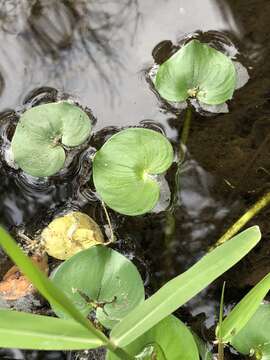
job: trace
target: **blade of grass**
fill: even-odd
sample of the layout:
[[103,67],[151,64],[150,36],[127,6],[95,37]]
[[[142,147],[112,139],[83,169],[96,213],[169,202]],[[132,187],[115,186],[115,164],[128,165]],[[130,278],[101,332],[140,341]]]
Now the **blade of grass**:
[[[226,283],[224,281],[222,289],[220,305],[219,320],[219,324],[220,328],[222,326],[224,310],[224,299],[225,287]],[[218,340],[218,360],[224,360],[224,344],[222,338],[221,333],[219,333]]]
[[171,280],[141,305],[136,308],[119,323],[113,329],[111,335],[112,341],[119,346],[126,346],[135,340],[140,336],[193,297],[241,259],[258,243],[261,237],[260,231],[258,227],[254,226],[243,232],[206,255],[199,261],[184,273]]
[[14,348],[38,350],[69,350],[92,349],[103,345],[103,342],[94,335],[91,336],[90,332],[73,320],[65,320],[51,317],[36,315],[5,309],[0,309],[0,348]]

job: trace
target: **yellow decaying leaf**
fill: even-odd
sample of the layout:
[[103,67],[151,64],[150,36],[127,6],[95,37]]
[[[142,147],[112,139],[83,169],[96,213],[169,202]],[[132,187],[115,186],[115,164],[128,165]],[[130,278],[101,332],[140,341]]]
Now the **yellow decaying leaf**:
[[55,219],[42,231],[41,237],[45,247],[46,252],[53,257],[64,261],[80,251],[104,242],[104,239],[101,230],[95,221],[87,215],[80,212],[71,212],[63,216]]

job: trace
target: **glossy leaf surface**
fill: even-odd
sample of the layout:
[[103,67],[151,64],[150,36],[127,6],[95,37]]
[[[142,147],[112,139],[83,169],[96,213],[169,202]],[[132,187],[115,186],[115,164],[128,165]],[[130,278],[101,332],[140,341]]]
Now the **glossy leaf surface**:
[[261,237],[259,227],[255,226],[246,230],[206,255],[188,270],[167,283],[159,290],[142,304],[137,307],[118,324],[113,329],[111,335],[112,340],[120,346],[126,346],[135,340],[145,332],[185,303],[207,286],[241,259],[258,243]]
[[133,216],[146,213],[153,209],[159,199],[160,193],[160,187],[154,176],[165,172],[171,166],[173,159],[173,150],[169,141],[161,134],[153,130],[140,128],[129,128],[114,135],[108,140],[96,154],[93,161],[93,178],[96,189],[104,202],[111,208],[120,213]]
[[74,147],[80,145],[85,142],[89,135],[92,127],[88,115],[78,107],[67,102],[60,102],[56,103],[43,104],[32,108],[23,113],[16,128],[11,145],[14,159],[18,166],[28,174],[38,177],[43,177],[52,175],[61,170],[64,166],[66,156],[65,151],[62,145],[69,147]]
[[256,311],[259,307],[264,298],[270,289],[270,274],[266,275],[254,288],[236,305],[223,322],[221,328],[221,333],[220,337],[223,342],[227,342],[231,341],[232,337],[240,331],[246,325],[250,318],[254,315]]
[[7,348],[33,349],[42,350],[69,350],[90,349],[98,347],[103,345],[102,341],[91,335],[88,330],[87,330],[79,324],[71,320],[64,320],[51,317],[35,315],[4,309],[0,309],[0,348]]
[[[55,285],[62,289],[81,313],[86,317],[91,310],[96,310],[97,319],[107,328],[111,328],[138,305],[144,301],[144,289],[143,282],[138,271],[133,263],[124,256],[117,252],[109,248],[102,246],[95,246],[80,252],[65,262],[61,264],[53,275],[52,280]],[[55,312],[60,316],[67,316],[63,312],[56,307],[54,307]]]
[[232,98],[236,85],[236,71],[233,63],[231,59],[219,51],[197,40],[193,40],[185,45],[161,65],[158,70],[154,83],[155,87],[161,96],[168,101],[179,102],[187,100],[190,97],[195,97],[201,102],[208,105],[214,105],[221,104]]
[[[169,316],[160,322],[124,349],[129,353],[139,359],[149,360],[153,359],[162,360],[199,360],[199,353],[191,332],[180,320],[173,316]],[[119,360],[115,355],[108,352],[106,359],[109,360]],[[149,356],[139,357],[138,354],[146,354],[146,350],[150,351],[152,346],[152,352]]]

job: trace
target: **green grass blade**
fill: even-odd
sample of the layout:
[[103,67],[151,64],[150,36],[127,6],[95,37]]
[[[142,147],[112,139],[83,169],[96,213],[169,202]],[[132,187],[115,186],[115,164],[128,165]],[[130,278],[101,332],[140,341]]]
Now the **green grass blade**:
[[217,329],[217,334],[220,334],[223,342],[229,342],[247,323],[255,313],[259,307],[262,301],[270,289],[270,272],[254,287],[252,289],[233,309],[226,318],[219,329]]
[[0,348],[7,348],[33,349],[38,350],[71,350],[90,349],[102,346],[102,341],[97,339],[95,335],[91,336],[90,332],[73,320],[64,320],[51,317],[35,315],[4,309],[0,309]]
[[158,291],[141,305],[136,308],[112,329],[111,340],[119,346],[126,346],[159,322],[193,297],[218,277],[230,268],[246,255],[259,241],[262,236],[258,227],[254,226],[241,233],[206,255],[187,271],[173,279],[166,284]]
[[[23,252],[17,245],[13,239],[4,229],[0,227],[0,245],[14,262],[31,282],[38,291],[52,304],[56,307],[60,309],[64,312],[69,314],[69,316],[86,328],[90,332],[100,339],[106,342],[107,339],[104,334],[97,330],[76,308],[66,295],[49,280],[31,261]],[[1,324],[1,317],[0,322]]]

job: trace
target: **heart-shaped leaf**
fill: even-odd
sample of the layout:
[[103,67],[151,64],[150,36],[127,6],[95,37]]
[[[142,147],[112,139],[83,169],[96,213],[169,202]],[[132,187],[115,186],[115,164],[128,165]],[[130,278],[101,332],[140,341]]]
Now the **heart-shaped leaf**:
[[[231,342],[232,345],[236,350],[245,355],[252,354],[256,354],[256,359],[261,360],[265,360],[270,358],[270,304],[261,304],[257,311],[242,329],[242,330],[232,337]],[[245,316],[245,314],[242,315]]]
[[[94,246],[75,255],[68,260],[61,264],[52,277],[52,281],[69,297],[80,312],[86,317],[92,310],[96,310],[96,316],[100,323],[106,327],[111,328],[121,319],[144,300],[144,289],[143,282],[138,271],[133,263],[129,261],[126,257],[115,251],[109,248],[101,246]],[[54,306],[54,310],[59,317],[70,317]]]
[[92,127],[90,120],[87,114],[78,107],[67,102],[58,102],[56,103],[43,104],[32,108],[23,113],[19,121],[14,134],[11,145],[14,159],[20,168],[30,175],[38,177],[50,176],[61,170],[64,166],[66,156],[63,146],[72,147],[78,146],[85,142],[89,135]]
[[173,159],[173,150],[169,141],[161,134],[153,130],[140,128],[129,128],[114,135],[109,139],[95,155],[93,162],[93,178],[96,189],[104,202],[111,208],[120,213],[133,216],[146,213],[153,209],[158,201],[160,194],[160,186],[154,176],[165,172],[171,166]]
[[[169,316],[160,322],[135,341],[126,347],[125,350],[130,354],[137,357],[135,358],[148,360],[152,359],[163,360],[199,360],[199,355],[196,343],[190,331],[180,320],[173,316]],[[108,351],[106,359],[109,360],[117,360],[118,358]]]
[[236,71],[233,63],[231,59],[219,51],[197,40],[193,40],[185,45],[161,65],[158,70],[154,83],[155,87],[161,96],[168,101],[179,102],[187,100],[190,97],[196,98],[204,104],[213,105],[221,104],[232,98],[236,85]]

